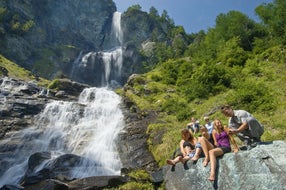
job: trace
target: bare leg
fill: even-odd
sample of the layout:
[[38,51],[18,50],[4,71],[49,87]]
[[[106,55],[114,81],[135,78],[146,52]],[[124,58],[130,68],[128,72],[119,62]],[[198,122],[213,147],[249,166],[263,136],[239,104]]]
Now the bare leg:
[[166,161],[168,163],[166,164],[172,165],[176,165],[176,163],[177,163],[181,160],[179,159],[183,157],[181,156],[177,156],[174,160],[170,160],[170,159]]
[[205,159],[203,163],[204,166],[207,166],[208,163],[210,158],[209,157],[209,150],[213,149],[214,147],[208,140],[203,137],[200,137],[198,140],[202,147],[202,149],[205,155]]
[[194,157],[190,160],[197,161],[198,160],[202,150],[200,149],[202,148],[196,148],[196,151]]
[[180,157],[179,161],[180,160],[181,163],[182,161],[183,165],[186,161],[190,160],[190,157],[188,156],[183,156],[185,157]]
[[223,155],[224,153],[221,148],[215,148],[209,151],[210,161],[211,166],[210,175],[208,179],[211,181],[214,181],[215,180],[215,176],[216,162],[216,157],[219,156]]

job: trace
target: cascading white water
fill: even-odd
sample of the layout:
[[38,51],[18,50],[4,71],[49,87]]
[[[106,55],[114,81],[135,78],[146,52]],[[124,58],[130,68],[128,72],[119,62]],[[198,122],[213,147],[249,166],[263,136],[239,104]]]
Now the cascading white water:
[[119,12],[114,12],[113,15],[112,26],[112,30],[115,34],[116,39],[120,42],[120,46],[123,42],[123,33],[121,27],[121,13]]
[[[77,167],[68,176],[72,178],[81,178],[90,176],[109,175],[116,175],[120,174],[121,164],[115,145],[117,136],[119,132],[124,127],[123,114],[119,108],[120,98],[116,93],[106,88],[88,88],[83,91],[80,96],[78,102],[73,102],[55,101],[48,103],[43,111],[38,117],[36,125],[22,131],[9,134],[7,139],[0,141],[0,145],[13,144],[21,144],[17,148],[5,162],[7,170],[0,176],[0,187],[6,184],[17,184],[21,179],[27,170],[28,158],[36,152],[41,152],[46,151],[52,153],[51,160],[65,154],[74,154],[82,156],[97,163],[96,167]],[[96,66],[104,64],[101,82],[101,86],[108,86],[112,80],[120,79],[123,60],[123,51],[122,47],[118,46],[118,41],[122,46],[123,40],[123,34],[121,28],[121,13],[115,12],[113,16],[112,31],[111,33],[115,35],[116,42],[115,43],[116,48],[108,51],[94,52],[90,52],[84,55],[81,52],[78,58],[74,63],[71,74],[71,79],[77,75],[82,75],[84,69],[92,69]],[[47,165],[48,160],[35,168],[39,171]],[[15,87],[9,86],[7,90],[11,91]],[[81,165],[85,166],[88,164],[83,161]],[[99,63],[95,63],[95,60],[103,60]],[[8,87],[8,83],[3,86]],[[5,100],[4,95],[1,99]]]
[[[114,45],[114,48],[97,52],[92,51],[82,55],[82,51],[76,60],[74,61],[73,66],[71,70],[71,78],[78,80],[82,80],[82,73],[86,73],[91,74],[91,72],[94,72],[94,75],[100,75],[97,80],[100,80],[99,85],[102,86],[108,86],[111,82],[115,81],[120,82],[121,77],[121,73],[123,62],[123,50],[122,46],[123,42],[123,33],[121,27],[121,12],[114,12],[113,14],[110,40],[111,40]],[[96,73],[101,69],[102,73]]]
[[110,77],[111,70],[112,66],[112,63],[114,63],[113,68],[113,72],[114,70],[117,72],[115,72],[117,76],[121,76],[121,72],[123,60],[122,53],[122,49],[121,47],[117,47],[115,50],[108,52],[103,52],[102,54],[102,58],[104,63],[105,71],[105,77],[102,81],[102,84],[100,85],[106,85],[105,81],[109,81]]
[[94,167],[86,168],[84,170],[76,169],[71,173],[69,177],[81,178],[83,177],[105,175],[116,175],[120,174],[121,164],[115,145],[117,135],[124,125],[123,115],[119,107],[120,97],[112,91],[105,88],[88,88],[83,91],[80,96],[78,102],[74,102],[54,101],[46,105],[45,109],[39,116],[37,120],[37,125],[20,132],[14,133],[10,138],[0,142],[1,144],[15,142],[19,144],[25,144],[25,146],[20,146],[14,153],[13,158],[6,162],[12,166],[0,177],[0,187],[5,184],[17,184],[24,174],[27,167],[27,160],[32,153],[47,151],[53,153],[53,159],[60,155],[67,154],[76,154],[97,162],[99,166],[95,169]]

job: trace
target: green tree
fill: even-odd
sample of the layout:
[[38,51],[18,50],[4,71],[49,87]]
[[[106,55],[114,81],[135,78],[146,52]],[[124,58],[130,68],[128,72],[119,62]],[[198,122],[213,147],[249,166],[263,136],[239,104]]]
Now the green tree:
[[182,62],[178,61],[169,60],[165,62],[160,66],[161,68],[161,72],[164,84],[176,84],[177,79],[178,75],[178,71],[181,63]]
[[127,9],[128,12],[137,11],[141,11],[142,7],[138,4],[131,6]]
[[156,18],[159,18],[159,16],[158,12],[156,8],[152,6],[149,10],[149,13],[150,17],[158,19]]
[[254,37],[256,37],[260,35],[260,31],[256,23],[245,15],[240,12],[236,11],[231,11],[226,14],[219,14],[216,19],[216,25],[214,29],[216,34],[212,35],[214,43],[215,42],[217,42],[221,40],[227,41],[233,38],[234,37],[239,37],[240,41],[239,45],[245,50],[252,50],[252,44],[254,40]]
[[259,81],[258,82],[256,78],[246,78],[248,79],[237,81],[235,84],[236,88],[235,89],[232,93],[228,95],[227,100],[231,105],[238,106],[242,109],[245,109],[250,111],[251,112],[265,112],[273,110],[276,106],[275,102],[275,96],[273,96],[273,93],[271,89],[266,86],[263,82]]
[[240,37],[235,37],[231,39],[222,44],[219,45],[218,50],[217,60],[223,64],[229,66],[235,66],[235,65],[239,66],[243,66],[248,57],[247,52],[243,50],[244,49],[239,46]]
[[172,26],[174,26],[174,22],[173,19],[171,19],[166,10],[163,10],[161,17],[162,22],[163,21],[167,21],[168,24]]
[[184,29],[182,26],[178,26],[180,27],[175,27],[172,31],[172,32],[174,36],[172,44],[173,49],[174,53],[174,56],[177,57],[182,56],[184,54],[185,50],[187,47],[187,40],[183,37],[186,36]]
[[261,19],[269,31],[270,39],[275,41],[277,44],[281,44],[285,45],[286,43],[286,13],[285,15],[286,9],[286,1],[284,0],[274,0],[274,3],[265,4],[258,6],[255,10],[258,15]]

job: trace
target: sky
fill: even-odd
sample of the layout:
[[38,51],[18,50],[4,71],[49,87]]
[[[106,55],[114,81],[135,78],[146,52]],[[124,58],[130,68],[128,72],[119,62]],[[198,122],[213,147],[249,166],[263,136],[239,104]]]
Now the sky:
[[255,21],[259,22],[259,19],[257,15],[255,15],[255,8],[260,5],[264,3],[272,3],[274,0],[113,0],[116,4],[118,11],[122,13],[127,10],[130,6],[138,4],[142,7],[142,11],[149,12],[150,7],[155,7],[158,11],[160,16],[165,9],[169,16],[174,22],[176,26],[183,26],[187,33],[196,33],[202,30],[208,31],[207,29],[215,26],[215,20],[217,16],[221,13],[225,14],[232,10],[239,11]]

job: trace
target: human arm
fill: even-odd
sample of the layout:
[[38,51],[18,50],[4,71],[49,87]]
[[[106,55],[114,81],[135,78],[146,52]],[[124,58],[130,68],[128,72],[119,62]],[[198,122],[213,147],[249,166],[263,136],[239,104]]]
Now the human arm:
[[229,135],[229,140],[230,138],[231,143],[234,147],[234,151],[233,149],[234,153],[237,153],[239,150],[239,148],[233,136],[231,135]]
[[231,135],[236,134],[243,131],[248,128],[248,123],[247,122],[243,122],[237,129],[229,129],[229,132],[227,132]]
[[233,149],[234,153],[237,153],[239,150],[239,148],[232,134],[229,133],[231,129],[230,129],[226,126],[224,126],[224,129],[227,133],[229,137],[229,139],[231,143],[234,147],[234,151]]
[[216,130],[214,128],[212,131],[212,135],[215,147],[216,146],[218,145],[217,140],[215,134],[216,134]]
[[208,132],[207,128],[205,126],[201,126],[200,129],[200,133],[201,131],[202,136],[208,140],[210,139],[210,134]]
[[184,147],[183,146],[184,142],[183,138],[180,142],[180,150],[184,157],[185,156],[187,155],[187,154]]

